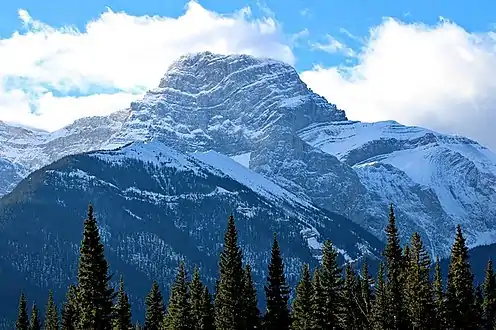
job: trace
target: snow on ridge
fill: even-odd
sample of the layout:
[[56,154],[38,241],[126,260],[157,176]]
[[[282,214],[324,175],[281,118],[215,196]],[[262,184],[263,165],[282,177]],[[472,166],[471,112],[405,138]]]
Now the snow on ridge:
[[151,163],[157,166],[175,167],[181,170],[197,170],[197,165],[195,164],[183,154],[169,147],[162,143],[155,140],[140,142],[135,142],[118,149],[110,151],[103,151],[90,153],[89,155],[105,161],[111,163],[121,164],[126,159],[131,159],[141,161],[145,163]]
[[250,170],[240,163],[227,156],[226,156],[214,151],[209,151],[205,152],[196,152],[189,154],[191,155],[200,161],[218,170],[219,171],[251,189],[257,193],[269,199],[281,199],[295,203],[307,207],[314,208],[314,206],[307,201],[301,199],[294,195],[260,174]]
[[233,160],[247,168],[249,168],[249,164],[251,157],[251,152],[247,152],[249,153],[238,154],[240,155],[231,156],[231,160],[232,158]]

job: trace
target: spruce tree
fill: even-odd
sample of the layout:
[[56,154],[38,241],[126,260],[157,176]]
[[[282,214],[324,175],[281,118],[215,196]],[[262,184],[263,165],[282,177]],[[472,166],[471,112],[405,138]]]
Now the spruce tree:
[[146,308],[144,328],[146,330],[160,330],[165,316],[165,311],[163,302],[163,298],[159,288],[158,283],[154,280],[151,290],[147,296],[145,302]]
[[378,330],[391,329],[388,326],[387,295],[385,282],[384,277],[384,264],[382,261],[379,266],[377,277],[377,284],[375,288],[375,298],[373,306],[373,317],[372,315],[373,323],[373,329]]
[[66,297],[66,301],[63,303],[61,321],[61,330],[75,330],[78,317],[76,288],[74,285],[70,285]]
[[402,281],[404,260],[400,244],[398,231],[396,225],[396,221],[392,203],[390,206],[389,221],[385,231],[386,232],[387,242],[384,254],[386,265],[386,291],[387,295],[386,304],[386,308],[388,317],[387,324],[393,329],[404,329],[408,328],[408,325],[403,297],[403,285]]
[[96,220],[93,213],[93,207],[89,204],[87,218],[84,223],[84,231],[80,249],[80,254],[78,272],[77,299],[79,316],[78,319],[78,327],[84,329],[91,329],[106,330],[111,329],[113,297],[113,291],[109,284],[110,278],[108,275],[108,265],[104,255],[104,247],[101,241]]
[[372,325],[372,310],[373,296],[371,287],[374,281],[370,276],[367,261],[365,260],[362,265],[361,271],[360,288],[360,298],[358,304],[360,313],[360,324],[362,329],[366,330],[371,329]]
[[324,242],[322,260],[322,266],[319,274],[323,290],[323,294],[326,300],[325,303],[325,313],[327,318],[326,323],[323,329],[326,330],[332,330],[338,327],[340,316],[340,312],[342,308],[343,281],[342,274],[342,270],[338,265],[337,256],[337,252],[330,241],[328,240]]
[[267,310],[264,319],[265,330],[285,330],[290,328],[290,314],[288,306],[289,294],[289,287],[287,286],[284,271],[284,264],[282,259],[278,242],[274,233],[273,246],[272,244],[271,258],[268,269],[267,283],[265,287],[266,301]]
[[16,330],[28,330],[30,329],[30,325],[28,315],[26,298],[23,292],[22,292],[20,296],[18,308],[18,314],[16,322]]
[[251,267],[246,264],[244,274],[244,287],[243,291],[244,303],[244,316],[246,329],[250,330],[253,329],[261,329],[261,318],[260,311],[258,307],[258,300],[255,285],[252,279],[251,271]]
[[59,330],[59,320],[57,308],[53,300],[53,295],[51,290],[49,294],[48,300],[45,311],[45,315],[44,330]]
[[433,292],[434,300],[433,298],[435,320],[433,328],[439,330],[447,328],[446,311],[446,301],[440,263],[439,257],[437,257],[435,264],[435,269],[433,285]]
[[476,329],[475,315],[473,307],[474,303],[473,275],[470,268],[468,253],[468,249],[460,227],[458,224],[457,229],[456,238],[452,248],[447,282],[446,297],[447,319],[449,322],[448,327],[455,329]]
[[478,329],[485,329],[484,325],[483,314],[483,292],[482,288],[479,284],[475,289],[474,300],[473,308],[474,318],[475,328]]
[[189,285],[190,289],[190,301],[191,311],[192,329],[197,330],[203,330],[203,312],[202,308],[203,302],[204,286],[201,281],[200,274],[198,267],[195,267],[193,272],[192,279]]
[[414,329],[424,330],[428,330],[432,329],[434,322],[433,305],[433,294],[430,279],[430,258],[418,233],[414,233],[411,239],[410,258],[409,263],[405,265],[405,282],[405,302],[408,315],[408,319]]
[[227,228],[224,237],[224,245],[220,255],[219,268],[219,275],[215,296],[215,325],[218,330],[233,330],[244,329],[243,308],[243,297],[242,299],[243,285],[242,253],[238,243],[238,237],[233,215],[231,215],[228,220]]
[[112,330],[128,330],[132,329],[131,311],[131,307],[129,301],[128,295],[125,291],[123,278],[121,275],[119,285],[119,289],[117,293],[117,299],[116,303],[114,307],[114,313],[112,325]]
[[358,302],[358,298],[361,293],[360,292],[361,288],[358,281],[355,273],[350,264],[348,263],[345,268],[345,277],[343,291],[343,314],[341,318],[342,322],[341,329],[357,330],[362,329],[360,322],[360,314]]
[[41,323],[39,315],[39,311],[36,305],[36,303],[33,303],[32,308],[30,323],[29,329],[32,330],[41,330]]
[[326,298],[324,289],[322,283],[319,269],[316,269],[314,273],[312,284],[312,290],[313,294],[312,299],[312,308],[313,314],[312,321],[312,329],[317,330],[322,329],[326,329],[328,318],[326,312]]
[[166,322],[169,330],[189,330],[193,328],[191,316],[191,307],[189,303],[189,291],[184,262],[181,261],[178,272],[170,290],[170,297],[167,311]]
[[204,287],[204,292],[202,302],[202,330],[213,330],[215,329],[214,322],[215,324],[215,320],[214,307],[212,301],[212,297],[207,286]]
[[484,298],[483,303],[483,313],[484,325],[486,329],[493,329],[496,325],[495,321],[496,319],[496,281],[491,258],[488,262],[487,267],[485,272],[485,276],[483,286],[483,294]]
[[308,264],[305,264],[302,270],[300,280],[296,288],[296,296],[292,303],[292,323],[291,330],[313,330],[313,310],[312,301],[313,293],[312,282],[309,268]]

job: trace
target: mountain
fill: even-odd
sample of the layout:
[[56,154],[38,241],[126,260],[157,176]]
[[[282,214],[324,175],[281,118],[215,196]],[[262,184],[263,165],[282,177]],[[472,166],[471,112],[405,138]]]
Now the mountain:
[[157,140],[182,153],[214,151],[237,161],[252,171],[262,175],[295,196],[350,219],[382,239],[389,202],[395,203],[403,242],[407,241],[414,231],[420,232],[432,254],[448,255],[457,222],[462,224],[471,247],[496,241],[496,156],[477,142],[461,137],[442,134],[418,127],[408,127],[394,122],[364,123],[347,120],[345,112],[313,92],[302,82],[294,68],[281,62],[244,55],[221,55],[204,52],[183,56],[173,63],[161,80],[158,87],[151,90],[140,100],[108,117],[84,118],[58,132],[41,134],[24,130],[27,137],[0,150],[0,180],[8,190],[29,173],[66,155],[94,150],[115,148],[136,141]]
[[34,172],[20,182],[15,189],[0,200],[0,289],[2,293],[1,316],[8,318],[15,315],[17,297],[21,288],[39,303],[45,301],[48,290],[54,289],[57,300],[62,299],[68,284],[75,281],[83,221],[88,202],[93,202],[114,280],[124,273],[137,317],[143,314],[143,299],[151,286],[151,280],[156,279],[162,285],[171,283],[180,259],[184,260],[190,269],[197,264],[209,284],[213,286],[217,271],[217,262],[229,213],[235,215],[245,262],[252,264],[259,291],[263,293],[263,286],[273,233],[277,233],[290,282],[295,283],[303,263],[315,264],[320,256],[322,241],[331,238],[337,248],[342,261],[359,261],[364,257],[377,259],[383,244],[377,238],[346,218],[318,208],[224,155],[214,152],[182,153],[156,141],[134,143],[111,151],[97,151],[65,157]]

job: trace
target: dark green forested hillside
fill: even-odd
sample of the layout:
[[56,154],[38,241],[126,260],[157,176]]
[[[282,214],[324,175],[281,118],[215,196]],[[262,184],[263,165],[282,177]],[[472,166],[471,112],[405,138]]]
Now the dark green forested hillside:
[[[45,316],[41,316],[36,303],[29,300],[29,291],[23,291],[19,297],[16,329],[24,330],[40,329],[43,321],[45,330],[66,329],[144,329],[150,330],[223,329],[276,329],[280,330],[343,329],[496,329],[496,279],[491,260],[486,263],[484,280],[480,283],[475,282],[462,229],[458,226],[449,261],[447,274],[443,274],[440,261],[436,258],[434,276],[430,274],[431,260],[419,234],[415,233],[407,245],[401,247],[394,211],[391,205],[388,225],[386,229],[387,242],[377,274],[370,274],[366,261],[357,273],[350,264],[339,267],[336,250],[331,241],[325,241],[321,263],[317,266],[302,265],[297,286],[288,285],[284,261],[291,257],[281,251],[276,233],[273,235],[263,297],[265,303],[262,309],[252,278],[252,269],[245,262],[245,255],[239,244],[238,233],[234,217],[229,216],[222,249],[218,259],[218,273],[213,290],[204,284],[202,275],[197,267],[190,275],[183,260],[178,260],[175,277],[170,286],[170,295],[164,296],[158,282],[153,282],[147,296],[142,298],[146,306],[145,315],[133,315],[126,290],[128,284],[122,276],[117,288],[110,283],[111,265],[108,264],[92,206],[89,206],[80,248],[77,276],[68,288],[65,301],[58,307],[53,303],[51,293],[47,293],[48,300]],[[143,326],[133,323],[137,320],[143,320]]]

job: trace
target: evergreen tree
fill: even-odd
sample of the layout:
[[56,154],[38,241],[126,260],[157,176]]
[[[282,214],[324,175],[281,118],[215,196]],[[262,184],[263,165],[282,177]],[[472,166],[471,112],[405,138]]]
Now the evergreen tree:
[[312,299],[312,305],[313,315],[312,319],[313,321],[312,325],[312,329],[317,330],[322,329],[326,329],[328,318],[326,312],[326,298],[323,286],[321,281],[320,272],[317,268],[314,273],[312,284],[312,290],[313,294]]
[[475,329],[475,317],[473,308],[474,304],[474,299],[473,276],[470,267],[467,247],[459,224],[457,228],[456,238],[452,248],[447,283],[446,296],[447,318],[449,322],[448,326],[453,329]]
[[384,264],[382,261],[379,266],[377,278],[377,284],[375,288],[375,299],[373,307],[373,329],[377,330],[381,330],[388,329],[387,300],[387,295],[385,282],[384,277]]
[[188,330],[193,329],[191,315],[191,307],[189,303],[189,291],[184,262],[181,261],[178,272],[170,290],[170,297],[166,319],[166,323],[169,330]]
[[22,292],[20,296],[18,308],[18,314],[16,322],[16,330],[28,330],[30,329],[30,325],[28,315],[26,298],[23,292]]
[[414,329],[424,330],[428,330],[432,329],[434,322],[433,305],[433,294],[430,279],[430,266],[431,262],[428,254],[418,233],[414,233],[411,238],[410,259],[409,263],[405,265],[405,281],[406,279],[405,288],[406,303],[408,318]]
[[483,317],[483,292],[482,288],[479,284],[475,289],[474,302],[473,308],[475,328],[478,329],[485,329]]
[[337,253],[330,240],[324,241],[322,261],[322,267],[319,274],[323,290],[323,294],[326,300],[325,303],[325,314],[327,317],[326,323],[323,329],[326,330],[332,330],[338,327],[340,316],[340,311],[342,307],[342,292],[343,288],[342,269],[338,266]]
[[344,298],[342,321],[342,329],[355,330],[362,329],[360,322],[360,314],[358,302],[358,298],[361,294],[361,288],[358,281],[355,273],[350,264],[347,264],[345,268],[345,277],[343,290]]
[[261,329],[261,320],[260,311],[258,307],[258,300],[255,285],[252,279],[251,271],[251,267],[246,264],[244,274],[244,287],[243,291],[244,303],[244,316],[246,329],[250,330],[253,329]]
[[292,304],[292,323],[291,330],[313,330],[313,310],[312,301],[313,293],[312,282],[309,268],[308,264],[305,264],[302,270],[301,277],[296,289],[296,296]]
[[32,308],[30,323],[29,329],[32,330],[41,330],[41,322],[39,316],[39,311],[36,305],[36,303],[33,303]]
[[66,300],[63,304],[62,310],[61,325],[61,330],[76,330],[76,323],[78,318],[77,303],[76,286],[70,285],[66,296]]
[[492,264],[492,260],[489,260],[486,268],[484,281],[483,286],[483,294],[484,298],[483,303],[483,313],[484,325],[486,329],[493,329],[496,325],[495,321],[496,319],[496,280]]
[[207,286],[204,287],[204,292],[202,302],[202,330],[213,330],[215,329],[214,322],[215,324],[215,320],[214,307],[212,301],[212,297]]
[[386,308],[388,317],[387,324],[388,324],[387,328],[398,329],[407,329],[408,325],[403,298],[403,290],[402,275],[404,260],[401,247],[400,247],[398,231],[396,225],[396,221],[392,204],[390,206],[389,221],[385,231],[386,232],[387,242],[384,253],[386,264],[386,291],[387,295],[386,304]]
[[145,302],[146,308],[144,330],[160,330],[165,316],[165,311],[163,302],[163,298],[159,288],[158,283],[154,280],[151,290],[147,296]]
[[45,319],[44,330],[58,330],[59,328],[59,320],[57,308],[53,300],[53,295],[51,290],[49,294],[47,305],[45,311]]
[[437,256],[435,264],[435,269],[433,286],[434,304],[434,310],[435,318],[434,329],[439,329],[439,330],[447,328],[446,311],[446,301],[442,276],[439,258]]
[[104,247],[101,241],[96,220],[93,213],[93,207],[89,204],[87,220],[85,220],[83,238],[81,243],[78,273],[77,297],[79,313],[78,322],[78,327],[82,329],[91,329],[106,330],[111,329],[113,291],[109,285],[108,266],[107,262],[104,256]]
[[235,224],[233,214],[228,219],[227,229],[224,236],[224,242],[223,249],[220,255],[219,268],[219,275],[215,296],[215,324],[217,329],[222,330],[236,330],[244,328],[243,309],[243,297],[242,299],[243,285],[242,253],[238,244],[237,231]]
[[371,287],[374,281],[370,276],[368,268],[368,264],[366,260],[363,262],[361,270],[360,291],[360,299],[358,304],[360,313],[360,324],[362,329],[366,330],[371,329],[372,323],[372,308],[373,296],[372,292]]
[[286,283],[284,272],[284,264],[280,252],[279,244],[274,233],[274,237],[271,254],[271,259],[268,268],[267,285],[265,286],[266,302],[267,310],[264,318],[265,330],[285,330],[290,328],[290,314],[288,306],[289,294],[289,288]]
[[200,274],[198,267],[195,267],[193,273],[192,279],[189,285],[190,289],[190,301],[191,311],[192,329],[197,330],[202,330],[204,326],[203,325],[203,309],[202,311],[203,303],[204,287],[201,281]]
[[119,285],[119,289],[117,293],[117,299],[116,303],[114,307],[114,314],[112,328],[114,330],[128,330],[132,329],[131,312],[131,308],[128,296],[125,291],[124,286],[124,281],[121,275]]

